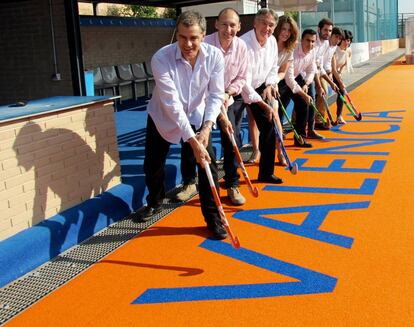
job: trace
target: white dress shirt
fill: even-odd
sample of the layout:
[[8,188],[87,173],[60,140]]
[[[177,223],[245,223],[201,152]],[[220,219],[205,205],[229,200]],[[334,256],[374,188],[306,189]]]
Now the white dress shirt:
[[324,69],[326,72],[327,73],[331,73],[332,71],[332,59],[336,51],[337,47],[336,45],[332,46],[330,45],[324,55],[323,61]]
[[285,49],[284,49],[278,53],[278,66],[280,67],[285,64],[285,63],[290,61],[291,63],[293,60],[293,51],[288,51]]
[[316,66],[314,48],[309,53],[305,54],[303,51],[301,43],[299,43],[298,47],[294,50],[293,55],[293,63],[289,67],[287,72],[285,78],[286,83],[292,91],[294,93],[298,93],[302,89],[296,81],[295,78],[300,74],[308,85],[312,83],[315,74],[317,69]]
[[316,65],[320,76],[326,75],[326,72],[324,68],[324,58],[325,54],[328,50],[329,46],[329,40],[320,40],[319,35],[318,33],[317,35],[317,39],[315,43],[315,48],[314,46],[315,51]]
[[265,45],[262,47],[257,40],[254,28],[240,37],[245,42],[247,46],[249,62],[249,66],[247,74],[247,81],[241,92],[244,102],[248,104],[263,101],[262,97],[254,90],[264,83],[267,85],[274,85],[279,82],[278,71],[278,52],[277,41],[273,35],[268,38]]
[[190,126],[192,125],[199,129],[204,121],[211,121],[215,122],[220,111],[224,96],[224,60],[220,50],[206,43],[201,44],[194,68],[185,60],[177,43],[173,43],[162,48],[155,53],[151,61],[151,66],[156,84],[150,101],[147,107],[148,113],[153,120],[161,136],[168,142],[178,144],[181,139],[185,141],[196,135]]
[[204,38],[204,42],[213,45],[219,49],[222,53],[224,57],[225,64],[224,81],[224,90],[230,93],[237,95],[241,93],[242,89],[246,82],[247,73],[248,65],[247,48],[245,42],[236,36],[235,35],[228,50],[225,52],[220,43],[218,32],[208,35]]

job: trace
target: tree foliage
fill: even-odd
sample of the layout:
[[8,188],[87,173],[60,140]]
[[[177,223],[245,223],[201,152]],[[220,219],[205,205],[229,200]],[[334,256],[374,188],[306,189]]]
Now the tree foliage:
[[176,9],[174,8],[166,8],[162,15],[162,18],[165,18],[176,19],[177,17]]
[[129,11],[127,11],[131,13],[130,16],[133,17],[140,17],[153,18],[157,18],[158,16],[157,12],[155,7],[148,6],[134,5],[129,5]]
[[299,13],[296,11],[285,11],[284,14],[288,16],[291,16],[297,23],[298,21],[298,17]]
[[112,16],[134,17],[157,18],[158,16],[157,12],[155,7],[148,6],[134,5],[114,6],[116,5],[112,6],[108,6],[107,15]]

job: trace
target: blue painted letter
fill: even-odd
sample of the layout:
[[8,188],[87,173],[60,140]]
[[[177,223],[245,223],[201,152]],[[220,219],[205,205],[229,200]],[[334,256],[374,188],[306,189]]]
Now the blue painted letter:
[[[352,203],[339,203],[322,205],[304,206],[281,208],[275,208],[239,211],[234,214],[233,217],[241,220],[267,227],[283,231],[300,236],[309,238],[346,248],[351,248],[353,242],[352,238],[324,231],[319,230],[319,228],[324,221],[330,211],[335,210],[344,210],[368,208],[370,202],[354,202]],[[286,214],[290,214],[292,213],[309,213],[301,225],[298,225],[264,217],[267,215]]]
[[386,161],[384,160],[374,160],[370,168],[344,168],[343,166],[347,160],[343,159],[336,159],[332,160],[331,164],[327,167],[303,166],[310,159],[304,158],[299,158],[295,160],[297,164],[300,171],[306,171],[329,172],[344,172],[349,173],[347,172],[354,173],[381,173],[385,167]]
[[273,258],[244,248],[234,249],[230,244],[218,241],[206,240],[201,245],[202,248],[209,250],[246,263],[254,266],[297,279],[299,281],[287,282],[253,284],[206,286],[149,289],[131,303],[134,304],[142,304],[210,300],[225,300],[249,298],[257,298],[309,294],[327,293],[333,291],[336,285],[337,279],[308,269]]

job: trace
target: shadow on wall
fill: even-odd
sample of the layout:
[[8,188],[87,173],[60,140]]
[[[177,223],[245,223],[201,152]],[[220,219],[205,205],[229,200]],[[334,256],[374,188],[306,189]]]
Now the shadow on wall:
[[[49,259],[54,257],[71,246],[76,242],[81,242],[112,222],[115,209],[117,219],[124,217],[131,211],[126,202],[110,193],[104,192],[113,178],[119,175],[118,157],[117,151],[108,151],[110,139],[105,128],[99,128],[100,124],[89,124],[95,112],[88,110],[86,114],[85,127],[90,137],[95,137],[95,144],[89,144],[78,134],[72,130],[63,128],[52,128],[44,130],[36,123],[30,122],[23,126],[19,132],[13,146],[18,161],[18,165],[24,168],[26,172],[33,171],[34,177],[33,201],[32,205],[28,205],[28,218],[41,235],[46,230],[49,234],[47,238],[50,244]],[[41,147],[36,143],[28,144],[23,141],[29,135],[40,142]],[[112,162],[113,166],[108,168],[108,162]],[[113,160],[105,160],[106,156]],[[54,215],[53,219],[45,219]]]
[[[145,157],[145,146],[146,128],[141,128],[118,136],[119,156],[120,156],[122,183],[131,186],[133,190],[132,200],[133,210],[135,210],[141,207],[145,201],[145,197],[147,193],[145,182],[145,175],[143,165]],[[180,146],[172,145],[169,152],[167,162],[165,168],[165,190],[172,190],[180,181],[181,175],[177,168],[181,153]]]

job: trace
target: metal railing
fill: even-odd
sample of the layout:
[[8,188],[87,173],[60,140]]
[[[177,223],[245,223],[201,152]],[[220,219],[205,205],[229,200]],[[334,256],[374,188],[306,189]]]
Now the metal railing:
[[405,37],[406,35],[405,27],[405,23],[408,18],[414,17],[414,13],[399,13],[398,16],[398,37],[401,38]]

